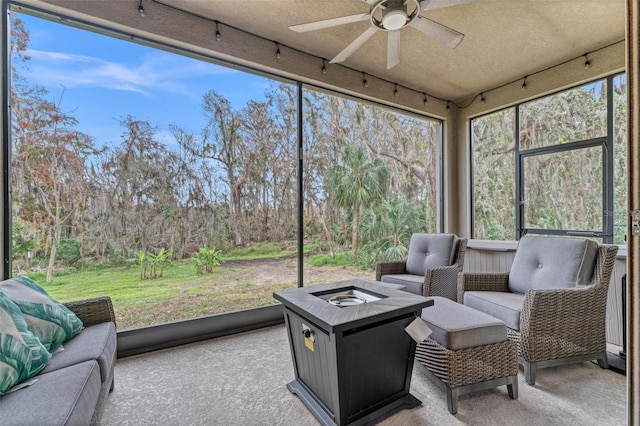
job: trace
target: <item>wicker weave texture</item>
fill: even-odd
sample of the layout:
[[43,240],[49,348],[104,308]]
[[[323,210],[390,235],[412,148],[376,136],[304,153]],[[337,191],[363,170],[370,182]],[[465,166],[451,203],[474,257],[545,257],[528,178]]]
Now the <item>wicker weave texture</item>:
[[427,368],[451,388],[482,382],[494,379],[518,375],[517,346],[511,339],[498,343],[457,350],[449,350],[431,339],[426,339],[425,341],[417,345],[415,359]]
[[463,303],[463,295],[465,291],[508,291],[508,273],[465,273],[457,275],[457,300],[459,303]]
[[105,322],[113,322],[116,326],[116,320],[112,302],[109,296],[95,298],[76,301],[65,303],[66,308],[67,307],[77,315],[83,323],[85,327]]

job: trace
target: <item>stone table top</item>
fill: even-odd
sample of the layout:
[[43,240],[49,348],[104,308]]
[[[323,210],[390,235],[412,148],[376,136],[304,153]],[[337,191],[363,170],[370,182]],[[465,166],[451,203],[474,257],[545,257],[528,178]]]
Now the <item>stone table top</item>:
[[[274,298],[279,301],[287,308],[321,328],[331,333],[341,330],[359,327],[378,322],[412,312],[419,312],[425,307],[433,305],[432,299],[417,295],[398,289],[398,286],[391,286],[380,282],[358,278],[337,282],[283,290],[272,293]],[[356,289],[380,297],[380,299],[358,305],[341,307],[333,305],[326,300],[326,295],[352,289]]]

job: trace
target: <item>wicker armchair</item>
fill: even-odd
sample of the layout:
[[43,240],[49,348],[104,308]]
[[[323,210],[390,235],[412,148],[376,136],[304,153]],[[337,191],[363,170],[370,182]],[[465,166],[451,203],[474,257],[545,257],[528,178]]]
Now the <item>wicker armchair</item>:
[[376,280],[389,283],[405,285],[407,291],[424,296],[440,296],[456,301],[457,297],[457,279],[458,273],[462,272],[464,258],[468,239],[460,238],[453,234],[431,234],[417,233],[412,235],[409,247],[409,257],[403,261],[390,261],[376,263]]
[[[506,323],[509,338],[517,343],[519,363],[523,366],[526,381],[531,385],[535,384],[537,369],[579,361],[596,360],[602,368],[607,368],[606,345],[606,307],[608,287],[618,248],[613,245],[599,245],[592,241],[584,240],[590,248],[583,253],[575,253],[580,271],[574,270],[576,279],[568,281],[564,278],[553,283],[553,279],[573,268],[566,259],[571,256],[571,250],[564,247],[554,250],[552,246],[573,239],[541,237],[526,237],[521,240],[511,271],[503,274],[487,273],[461,273],[458,278],[458,301],[497,317]],[[540,282],[522,293],[514,292],[514,272],[523,241],[528,243],[536,238],[537,250],[527,251],[529,263],[541,271],[545,269],[547,274],[541,289]],[[593,251],[593,259],[589,266],[587,251]],[[535,281],[536,271],[527,271],[528,275]]]

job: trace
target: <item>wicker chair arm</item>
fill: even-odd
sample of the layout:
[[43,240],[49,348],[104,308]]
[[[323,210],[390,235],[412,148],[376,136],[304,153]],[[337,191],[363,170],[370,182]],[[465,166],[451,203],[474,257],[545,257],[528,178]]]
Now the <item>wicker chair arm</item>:
[[455,301],[457,297],[457,277],[460,272],[462,272],[462,264],[455,264],[453,265],[437,267],[426,270],[423,288],[423,296],[439,296],[448,298]]
[[381,277],[384,275],[402,274],[406,274],[406,261],[387,261],[383,262],[378,262],[376,266],[376,281],[381,281]]
[[607,287],[591,285],[567,289],[539,290],[529,290],[525,295],[523,309],[521,313],[520,330],[521,352],[526,359],[532,362],[587,353],[601,352],[606,350],[606,307]]
[[109,296],[95,298],[69,302],[64,305],[75,313],[83,323],[85,327],[105,322],[113,322],[116,326],[116,320],[112,302]]
[[462,272],[458,274],[457,283],[457,299],[459,303],[463,303],[463,296],[465,291],[508,291],[508,273],[476,273]]
[[[558,330],[592,328],[588,325],[591,321],[598,325],[602,319],[603,330],[605,325],[607,288],[591,285],[565,289],[528,290],[525,295],[521,317],[521,332],[539,332],[551,330]],[[569,330],[569,334],[574,332]]]

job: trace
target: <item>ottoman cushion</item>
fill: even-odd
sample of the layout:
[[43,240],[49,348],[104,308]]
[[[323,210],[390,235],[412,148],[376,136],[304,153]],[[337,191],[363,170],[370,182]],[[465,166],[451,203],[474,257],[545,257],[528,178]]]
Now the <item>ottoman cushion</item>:
[[449,350],[456,350],[497,343],[507,340],[507,335],[505,323],[489,315],[442,297],[433,297],[434,305],[430,307],[423,309],[421,317],[433,332],[430,338]]

